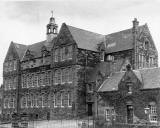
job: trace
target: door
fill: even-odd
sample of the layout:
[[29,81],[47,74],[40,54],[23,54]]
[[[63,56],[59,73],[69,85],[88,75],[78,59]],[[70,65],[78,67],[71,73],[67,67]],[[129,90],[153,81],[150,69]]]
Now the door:
[[133,123],[133,106],[131,105],[127,105],[127,123]]
[[92,116],[92,103],[88,103],[88,116]]

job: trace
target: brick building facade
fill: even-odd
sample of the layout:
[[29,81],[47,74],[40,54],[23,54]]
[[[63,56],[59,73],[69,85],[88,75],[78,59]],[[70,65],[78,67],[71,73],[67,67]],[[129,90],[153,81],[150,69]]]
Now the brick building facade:
[[146,24],[141,26],[138,25],[136,18],[133,22],[133,28],[107,35],[98,34],[67,25],[68,24],[63,23],[58,34],[58,26],[55,22],[55,18],[51,17],[48,26],[47,24],[46,40],[30,45],[25,45],[11,42],[3,66],[3,105],[2,110],[3,120],[10,120],[12,112],[21,113],[27,113],[34,119],[46,119],[49,114],[51,119],[71,119],[86,116],[89,110],[92,116],[92,109],[95,110],[96,106],[95,95],[93,89],[98,89],[103,80],[112,74],[113,72],[126,70],[124,65],[131,64],[133,69],[137,69],[147,67],[157,67],[158,54],[148,28]]

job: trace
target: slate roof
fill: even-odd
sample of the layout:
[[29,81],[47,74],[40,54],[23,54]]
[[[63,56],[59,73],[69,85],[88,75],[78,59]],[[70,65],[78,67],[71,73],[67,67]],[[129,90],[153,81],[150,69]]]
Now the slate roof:
[[113,91],[118,90],[118,85],[122,78],[125,73],[126,72],[115,72],[117,73],[113,73],[111,77],[107,78],[102,84],[98,90],[98,92],[100,92]]
[[71,26],[67,25],[68,28],[71,33],[71,34],[73,37],[73,38],[76,42],[78,46],[78,48],[86,49],[89,50],[93,51],[97,51],[97,44],[103,42],[104,42],[105,38],[105,36],[103,35],[92,32],[78,28]]
[[143,69],[139,70],[141,73],[144,86],[143,88],[146,89],[160,88],[160,68],[150,68],[148,69]]
[[[46,42],[46,40],[43,41],[29,45],[25,45],[16,43],[13,43],[20,58],[20,60],[23,60],[24,55],[27,50],[30,50],[31,52],[34,56],[36,58],[41,56],[41,49],[44,45],[48,51],[52,51],[51,50],[53,46],[53,42]],[[53,41],[55,41],[56,38],[55,37]]]
[[[160,68],[144,68],[146,69],[133,70],[133,71],[137,77],[142,83],[143,84],[143,88],[141,89],[149,89],[160,88]],[[109,78],[104,81],[98,91],[99,92],[107,92],[115,90],[118,90],[118,85],[125,73],[126,72],[115,72],[117,73],[113,73],[113,75]]]
[[15,43],[13,43],[19,56],[20,60],[21,60],[27,48],[27,45],[20,44],[13,42]]
[[[106,35],[105,37],[106,41],[106,53],[111,53],[125,50],[132,49],[133,47],[133,39],[132,28],[131,28],[129,29],[128,29],[121,31]],[[141,31],[143,29],[144,25],[138,27],[138,31]]]

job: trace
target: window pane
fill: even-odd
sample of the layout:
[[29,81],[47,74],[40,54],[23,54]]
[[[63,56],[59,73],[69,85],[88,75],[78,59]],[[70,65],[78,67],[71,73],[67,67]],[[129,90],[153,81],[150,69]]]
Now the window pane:
[[59,54],[58,56],[59,52],[59,49],[55,49],[54,61],[57,62],[58,62],[58,58]]
[[72,82],[72,68],[69,68],[69,82]]
[[67,54],[68,58],[67,56],[68,59],[72,59],[72,46],[68,46],[68,56]]
[[68,95],[68,107],[72,107],[72,101],[71,96],[71,92],[69,92]]

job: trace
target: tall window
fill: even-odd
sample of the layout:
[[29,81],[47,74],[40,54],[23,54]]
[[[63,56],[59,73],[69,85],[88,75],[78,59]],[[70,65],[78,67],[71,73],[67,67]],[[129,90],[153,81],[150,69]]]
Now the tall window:
[[32,106],[35,107],[36,107],[36,95],[34,93],[32,96]]
[[45,80],[47,82],[45,82],[47,86],[50,86],[51,84],[51,71],[47,71],[45,77],[46,77]]
[[34,74],[32,72],[31,77],[31,87],[34,87]]
[[15,102],[14,104],[15,100],[14,97],[10,97],[10,103],[9,104],[10,108],[14,108],[15,106]]
[[66,59],[65,54],[65,47],[64,47],[60,49],[61,53],[61,61],[64,61]]
[[26,87],[29,88],[29,75],[30,74],[26,75]]
[[13,79],[13,89],[16,89],[17,82],[17,78],[15,76]]
[[42,72],[41,76],[42,78],[42,86],[45,86],[46,85],[45,80],[46,76],[45,78],[45,72]]
[[59,84],[61,81],[61,71],[60,70],[56,70],[54,76],[54,84]]
[[45,107],[45,94],[43,94],[41,95],[42,99],[42,107]]
[[8,108],[8,98],[6,98],[8,97],[4,98],[4,108]]
[[43,101],[42,96],[43,95],[39,95],[38,98],[38,106],[41,107],[42,107],[42,101],[43,103],[42,99]]
[[31,101],[32,103],[31,95],[29,93],[27,96],[27,107],[31,107]]
[[38,84],[40,87],[43,83],[43,78],[42,74],[38,74]]
[[61,107],[64,107],[65,105],[65,93],[63,92],[61,92]]
[[55,53],[54,57],[54,61],[57,62],[58,62],[59,54],[59,49],[55,49],[54,55]]
[[58,105],[58,93],[55,93],[54,96],[54,107],[57,107]]
[[26,96],[22,96],[24,97],[21,97],[21,108],[26,108],[27,106],[27,100]]
[[12,69],[16,70],[17,66],[17,61],[15,59],[14,64],[14,68]]
[[69,68],[69,78],[68,82],[71,83],[72,81],[72,68]]
[[66,69],[62,69],[61,78],[62,76],[61,81],[62,84],[66,82]]
[[150,122],[157,122],[157,110],[156,103],[155,102],[151,102],[150,105],[150,112],[149,116]]
[[4,79],[4,89],[7,90],[8,88],[8,80],[6,79]]
[[11,87],[11,83],[12,85],[11,78],[9,78],[8,81],[8,88],[10,91]]
[[35,72],[34,77],[34,86],[37,87],[38,87],[38,76]]
[[71,92],[68,92],[68,107],[72,107],[72,103]]
[[68,46],[68,49],[67,53],[68,51],[67,57],[68,59],[72,59],[72,54],[73,50],[72,45],[70,46]]

